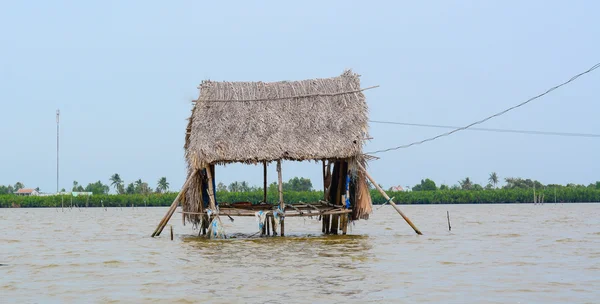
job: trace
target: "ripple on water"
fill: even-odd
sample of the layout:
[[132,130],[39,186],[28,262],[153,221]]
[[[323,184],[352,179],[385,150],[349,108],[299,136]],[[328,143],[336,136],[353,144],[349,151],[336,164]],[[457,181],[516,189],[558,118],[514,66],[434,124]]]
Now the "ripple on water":
[[[595,303],[595,290],[600,270],[600,231],[595,222],[585,221],[592,214],[600,214],[600,204],[565,205],[559,207],[569,214],[568,219],[553,212],[529,212],[529,205],[454,205],[452,222],[467,228],[448,235],[445,215],[447,206],[405,206],[405,211],[426,236],[414,236],[408,228],[404,233],[394,230],[401,224],[393,208],[384,207],[368,221],[357,221],[351,236],[321,236],[319,222],[289,219],[286,227],[292,234],[288,237],[247,238],[253,233],[233,233],[236,239],[208,240],[201,238],[189,227],[180,226],[179,218],[172,221],[179,237],[172,242],[169,237],[151,238],[147,235],[165,213],[167,208],[90,210],[60,213],[48,209],[32,210],[26,217],[21,211],[0,209],[1,224],[11,227],[0,235],[0,262],[10,267],[0,267],[0,298],[12,298],[14,303],[31,302],[197,303],[201,302],[222,303],[240,302],[307,303],[315,302],[434,303],[452,302],[457,296],[468,294],[474,301],[504,303],[517,299],[525,303],[551,299],[557,302]],[[253,218],[240,218],[225,228],[230,231],[253,231],[257,228]],[[96,235],[98,222],[104,227],[120,227],[103,236]],[[52,223],[45,225],[29,225],[33,216]],[[443,221],[430,215],[436,210],[443,215]],[[52,237],[46,237],[51,230],[59,231]],[[554,222],[555,216],[569,223]],[[541,223],[549,219],[552,225]]]
[[581,240],[570,238],[565,238],[563,239],[558,239],[554,242],[563,243],[575,243],[586,242],[585,240]]
[[485,235],[485,237],[496,238],[517,238],[522,236],[521,234],[513,233],[508,233],[506,234],[489,234]]

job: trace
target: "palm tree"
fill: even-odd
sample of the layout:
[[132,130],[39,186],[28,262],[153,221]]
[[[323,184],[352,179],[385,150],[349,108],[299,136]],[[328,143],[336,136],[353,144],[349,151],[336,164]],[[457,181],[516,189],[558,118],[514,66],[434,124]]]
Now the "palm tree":
[[220,182],[219,182],[217,186],[217,191],[220,192],[228,192],[227,187],[224,183]]
[[119,174],[115,173],[110,177],[111,185],[112,186],[114,187],[117,192],[117,193],[121,194],[122,193],[121,189],[123,188],[123,180],[121,179]]
[[14,187],[14,191],[17,191],[24,188],[24,184],[20,182],[18,182],[14,185],[13,189]]
[[169,184],[167,181],[166,177],[162,177],[158,180],[157,185],[157,192],[161,193],[163,192],[167,192],[169,188]]
[[236,182],[232,182],[229,186],[229,188],[228,186],[230,192],[239,192],[240,190],[240,186],[239,182],[235,181]]
[[497,176],[496,172],[492,172],[489,177],[488,179],[489,183],[493,185],[495,189],[496,187],[497,189],[497,185],[499,181],[498,174]]
[[460,185],[463,190],[468,190],[472,189],[473,185],[472,182],[469,177],[467,177],[463,180],[459,181],[459,183]]
[[73,186],[72,190],[73,192],[77,192],[78,191],[78,187],[79,185],[77,181],[73,181]]

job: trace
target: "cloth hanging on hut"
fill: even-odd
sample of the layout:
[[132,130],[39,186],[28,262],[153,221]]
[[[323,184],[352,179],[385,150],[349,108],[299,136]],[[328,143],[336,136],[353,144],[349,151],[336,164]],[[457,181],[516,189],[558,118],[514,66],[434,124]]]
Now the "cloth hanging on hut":
[[216,214],[212,221],[211,222],[208,227],[208,237],[212,239],[214,238],[218,238],[225,239],[226,235],[221,221],[218,215],[218,212],[213,212],[210,208],[207,212],[209,218],[213,213]]
[[273,212],[273,216],[275,223],[273,226],[273,230],[276,234],[277,232],[277,227],[279,227],[282,220],[284,219],[285,215],[280,206],[278,206]]
[[262,211],[255,212],[255,216],[258,223],[259,232],[261,232],[265,224],[266,220],[266,213],[261,210]]
[[350,209],[351,206],[350,201],[349,188],[351,179],[349,174],[348,173],[346,177],[345,188],[345,196],[344,194],[345,200],[345,205],[346,209]]

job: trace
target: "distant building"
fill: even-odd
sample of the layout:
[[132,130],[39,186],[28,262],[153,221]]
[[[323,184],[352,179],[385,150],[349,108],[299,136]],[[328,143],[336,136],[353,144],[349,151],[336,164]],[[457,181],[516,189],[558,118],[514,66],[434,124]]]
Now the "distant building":
[[403,187],[399,185],[397,186],[395,186],[391,187],[391,191],[396,192],[398,192],[405,191]]
[[93,193],[91,192],[71,192],[71,194],[73,197],[82,196],[92,196]]
[[39,196],[40,194],[37,190],[28,188],[23,188],[14,193],[19,196]]

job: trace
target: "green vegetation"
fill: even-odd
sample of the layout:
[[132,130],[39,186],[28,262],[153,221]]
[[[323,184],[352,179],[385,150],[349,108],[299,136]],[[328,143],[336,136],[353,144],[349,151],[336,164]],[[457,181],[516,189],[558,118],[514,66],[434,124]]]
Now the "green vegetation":
[[[571,184],[565,186],[553,184],[545,185],[536,180],[509,177],[504,179],[506,184],[501,188],[497,188],[499,178],[495,172],[490,174],[487,184],[485,188],[466,177],[453,186],[442,185],[438,188],[432,179],[424,179],[410,191],[388,192],[398,204],[457,204],[532,203],[534,188],[537,195],[542,195],[546,203],[557,202],[600,202],[600,181],[587,186]],[[140,179],[125,186],[124,182],[117,173],[110,177],[111,185],[118,194],[108,194],[110,188],[100,181],[88,184],[85,188],[76,181],[73,182],[73,192],[93,192],[92,196],[83,196],[73,197],[68,194],[52,196],[17,196],[13,194],[16,190],[25,187],[20,181],[14,185],[0,186],[0,208],[19,207],[42,207],[79,206],[102,207],[155,206],[169,206],[178,193],[168,191],[170,186],[165,176],[158,180],[156,190],[152,190],[148,184]],[[263,198],[262,188],[251,186],[245,181],[237,181],[227,185],[221,183],[217,184],[217,201],[222,202],[239,202],[244,201],[259,203]],[[304,178],[295,177],[283,183],[284,197],[287,203],[316,202],[323,199],[323,191],[313,191],[311,180]],[[276,183],[271,183],[267,189],[269,202],[278,202],[278,188]],[[376,190],[371,189],[373,204],[381,204],[386,201]]]
[[[147,206],[169,206],[177,194],[172,192],[162,194],[154,193],[146,195],[138,194],[118,194],[112,195],[102,194],[89,197],[81,196],[72,198],[70,195],[41,197],[37,196],[30,196],[0,195],[0,208],[19,207],[60,207],[62,201],[65,207],[71,206],[71,201],[73,206],[108,207]],[[529,203],[533,202],[533,189],[468,190],[447,190],[400,192],[387,192],[397,203],[408,204],[460,204]],[[554,202],[556,193],[556,201],[569,203],[574,202],[600,202],[600,183],[597,183],[598,187],[569,187],[563,186],[535,191],[539,194],[543,192],[546,202]],[[254,203],[262,201],[263,193],[261,189],[245,192],[237,192],[221,191],[217,192],[217,201],[222,202],[231,202],[248,201]],[[323,198],[323,191],[305,191],[301,192],[289,191],[284,191],[284,197],[287,203],[316,202]],[[374,204],[383,204],[386,200],[375,190],[371,191]],[[268,202],[274,202],[278,200],[278,192],[268,191]]]

